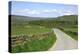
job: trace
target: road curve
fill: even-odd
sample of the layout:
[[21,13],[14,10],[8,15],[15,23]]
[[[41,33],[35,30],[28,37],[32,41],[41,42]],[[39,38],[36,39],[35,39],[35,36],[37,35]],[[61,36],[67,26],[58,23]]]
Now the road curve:
[[56,42],[55,43],[49,50],[49,51],[56,50],[63,50],[76,49],[78,48],[78,42],[70,37],[70,36],[60,30],[61,29],[54,28],[53,30],[57,38]]

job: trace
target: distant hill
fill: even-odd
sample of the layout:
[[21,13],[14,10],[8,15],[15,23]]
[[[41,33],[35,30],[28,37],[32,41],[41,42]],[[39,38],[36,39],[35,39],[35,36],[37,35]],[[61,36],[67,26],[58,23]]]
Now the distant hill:
[[[33,24],[33,21],[37,21],[35,22],[36,24],[39,20],[40,24],[42,21],[54,22],[52,21],[78,21],[77,18],[78,20],[78,15],[68,15],[57,17],[56,18],[52,17],[51,18],[49,17],[45,18],[39,17],[35,17],[23,16],[15,15],[11,15],[11,22],[14,23],[18,23],[22,22],[20,23],[32,21]],[[40,23],[40,21],[41,21],[41,22]]]
[[78,19],[78,15],[63,15],[65,16],[61,16],[54,18],[48,18],[45,20],[52,21],[56,21],[54,20],[59,21],[77,21]]
[[38,25],[50,27],[61,26],[65,26],[69,25],[67,26],[72,25],[77,25],[78,21],[77,18],[78,20],[78,15],[65,15],[67,16],[62,16],[55,18],[49,18],[42,20],[40,20],[30,21],[29,24]]
[[37,20],[43,19],[44,18],[35,17],[23,16],[15,15],[11,15],[11,19],[14,20],[24,21],[28,21]]
[[12,22],[13,21],[17,21],[15,20],[22,21],[27,21],[40,20],[44,19],[49,20],[61,20],[68,21],[77,20],[78,16],[76,15],[67,15],[54,18],[55,17],[48,17],[44,18],[40,17],[35,17],[23,16],[15,15],[11,15]]
[[56,20],[63,21],[77,21],[78,19],[78,15],[64,15],[66,16],[61,16],[56,19]]

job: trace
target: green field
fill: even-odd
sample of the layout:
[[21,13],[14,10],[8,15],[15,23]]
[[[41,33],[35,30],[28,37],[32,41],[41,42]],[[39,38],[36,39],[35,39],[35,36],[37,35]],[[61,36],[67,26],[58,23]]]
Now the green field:
[[27,41],[24,45],[20,45],[13,47],[12,48],[12,52],[16,53],[17,52],[25,52],[38,51],[43,51],[47,50],[54,44],[56,40],[56,36],[54,34],[50,34],[52,35],[48,35],[50,36],[46,38],[41,40],[34,40],[30,42],[27,43]]
[[52,31],[51,30],[50,28],[47,28],[43,26],[30,25],[26,24],[28,25],[21,25],[23,26],[19,25],[12,25],[12,29],[11,27],[12,31],[12,35],[17,35],[28,34],[28,35],[37,34],[48,32]]
[[[15,44],[18,46],[12,47],[12,52],[16,53],[17,52],[23,52],[36,51],[43,51],[47,50],[54,44],[56,40],[56,36],[55,36],[53,31],[50,29],[52,28],[47,28],[43,26],[38,26],[40,25],[36,26],[38,25],[28,25],[30,24],[24,25],[23,26],[16,24],[18,25],[12,25],[11,30],[11,35],[14,36],[15,34],[15,36],[19,35],[17,36],[25,35],[29,35],[29,36],[33,35],[37,35],[49,32],[53,32],[52,34],[48,35],[48,37],[46,37],[43,39],[42,40],[36,39],[37,37],[36,38],[32,38],[36,40],[32,40],[29,42],[30,41],[25,41],[27,42],[23,45],[19,45]],[[40,39],[42,37],[41,35]],[[19,41],[19,40],[18,39],[18,41]]]
[[73,39],[78,40],[78,29],[76,28],[63,28],[65,33],[66,33],[72,37]]
[[[63,16],[56,18],[51,18],[36,20],[32,20],[32,17],[31,20],[29,16],[26,21],[26,18],[22,16],[16,16],[18,17],[14,16],[13,17],[11,23],[11,37],[16,37],[17,36],[21,37],[23,35],[27,36],[25,37],[30,36],[31,40],[30,38],[28,42],[27,40],[26,43],[22,45],[17,45],[17,43],[15,47],[12,47],[12,52],[23,52],[38,51],[43,51],[47,50],[55,43],[57,38],[56,37],[56,36],[52,30],[53,28],[57,28],[60,29],[71,37],[76,40],[78,40],[78,30],[77,32],[78,28],[77,15],[71,15],[69,16]],[[43,38],[43,39],[39,40],[39,38]],[[49,31],[50,34],[47,34]],[[42,35],[45,34],[46,34],[48,35]],[[17,40],[19,41],[23,40],[21,39],[22,40]],[[42,37],[46,37],[44,38]]]
[[66,33],[69,35],[71,35],[69,36],[76,40],[78,40],[78,16],[76,15],[70,15],[68,16],[62,16],[54,19],[50,18],[52,19],[41,20],[37,21],[32,21],[28,23],[38,25],[49,27],[47,28],[57,28],[61,29]]

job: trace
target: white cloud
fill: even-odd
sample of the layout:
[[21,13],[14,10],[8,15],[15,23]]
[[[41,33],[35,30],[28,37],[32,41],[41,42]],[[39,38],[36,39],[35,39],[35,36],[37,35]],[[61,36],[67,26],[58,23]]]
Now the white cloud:
[[69,10],[63,11],[65,10],[61,11],[58,11],[58,12],[60,16],[67,15],[74,15],[75,13]]
[[55,9],[51,10],[54,12],[58,12],[60,10]]
[[20,13],[24,14],[35,15],[33,14],[38,14],[49,13],[56,12],[60,12],[58,10],[54,9],[46,9],[40,10],[30,9],[26,8],[28,9],[19,10],[15,12],[17,13],[21,14]]
[[32,14],[40,14],[40,12],[36,10],[31,10],[25,13]]
[[30,11],[30,9],[24,9],[22,10],[18,10],[15,12],[20,13],[24,13]]
[[27,12],[25,11],[30,11],[30,9],[25,9],[21,11]]
[[54,12],[58,12],[58,10],[57,9],[53,9],[49,10],[50,9],[46,9],[41,12],[48,12],[46,13]]
[[42,12],[50,12],[52,11],[45,9],[47,10],[43,10]]
[[63,15],[73,15],[74,13],[73,12],[68,10],[68,11],[63,12]]
[[63,15],[72,15],[72,13],[66,12],[67,13],[63,13]]
[[37,10],[29,9],[22,9],[24,10],[19,10],[14,13],[18,13],[27,14],[32,14],[30,15],[35,14],[39,14],[41,13]]
[[73,12],[69,10],[65,11],[54,9],[46,9],[40,10],[34,9],[30,9],[26,8],[28,9],[19,10],[14,13],[25,15],[38,15],[43,14],[43,16],[46,12],[47,15],[47,13],[50,14],[50,13],[52,14],[56,14],[60,16],[67,15],[71,15],[75,13],[71,13]]

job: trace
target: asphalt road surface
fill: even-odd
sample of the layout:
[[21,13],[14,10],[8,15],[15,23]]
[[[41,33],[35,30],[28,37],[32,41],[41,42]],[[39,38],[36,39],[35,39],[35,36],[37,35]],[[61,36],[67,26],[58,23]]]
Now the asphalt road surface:
[[55,43],[49,50],[49,51],[58,50],[63,50],[76,49],[78,48],[78,41],[77,41],[73,39],[68,35],[59,29],[55,28],[53,30],[57,38],[56,42]]

